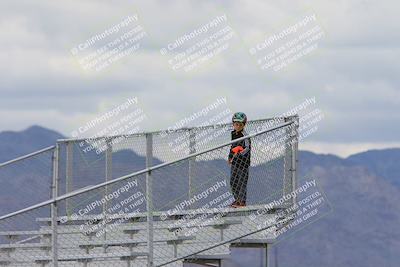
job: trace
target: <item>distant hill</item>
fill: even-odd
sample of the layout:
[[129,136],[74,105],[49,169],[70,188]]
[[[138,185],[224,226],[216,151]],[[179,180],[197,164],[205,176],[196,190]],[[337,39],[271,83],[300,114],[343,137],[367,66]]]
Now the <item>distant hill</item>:
[[4,162],[15,158],[38,150],[55,144],[55,140],[63,138],[65,137],[59,133],[55,131],[51,130],[38,126],[31,126],[25,130],[17,132],[15,131],[6,131],[0,132],[0,162]]
[[364,166],[373,173],[386,179],[393,184],[400,187],[400,161],[399,163],[400,155],[400,148],[391,148],[393,149],[371,150],[353,155],[345,159],[351,163],[358,164]]
[[[399,187],[394,185],[390,179],[386,179],[381,175],[388,172],[384,169],[375,168],[374,172],[370,172],[371,158],[365,162],[360,159],[359,154],[345,159],[336,158],[329,155],[319,155],[308,152],[302,152],[299,157],[301,178],[315,178],[325,191],[328,199],[332,203],[333,212],[290,237],[277,245],[280,266],[305,266],[309,267],[326,266],[398,266],[398,255],[400,255],[400,233],[399,229],[400,217],[400,192]],[[385,155],[384,159],[376,157],[377,162],[383,160],[394,161],[400,159],[394,151],[398,151],[398,149],[366,152],[370,156],[374,154]],[[392,154],[393,158],[387,156]],[[358,161],[353,160],[355,157]]]
[[[331,154],[326,155],[305,151],[299,151],[299,184],[302,180],[315,178],[326,194],[333,207],[332,213],[305,228],[276,245],[271,250],[278,248],[279,266],[298,267],[312,267],[361,266],[365,267],[382,266],[398,266],[398,255],[400,255],[400,181],[399,177],[400,165],[400,149],[371,150],[343,158]],[[50,166],[46,165],[49,159],[42,158],[33,163],[21,164],[21,167],[0,169],[0,215],[8,212],[48,198],[51,178]],[[33,126],[22,132],[0,132],[0,161],[4,161],[54,144],[56,139],[63,138],[62,134],[37,126]],[[188,171],[188,164],[182,163],[166,168],[162,177],[156,170],[153,174],[157,189],[159,201],[154,206],[164,205],[171,196],[187,193],[188,180],[175,174]],[[76,152],[74,159],[78,162],[75,166],[81,177],[75,177],[75,189],[104,181],[104,162],[105,158],[92,153],[83,154]],[[113,178],[143,169],[145,162],[144,157],[130,150],[121,150],[113,153]],[[273,169],[258,167],[252,169],[252,178],[249,185],[250,199],[255,202],[258,196],[270,194],[265,189],[269,186],[273,192],[273,186],[281,186],[259,177],[272,177]],[[214,175],[213,170],[218,170],[227,179],[228,167],[224,160],[215,160],[203,165],[198,162],[196,169],[197,180],[195,182],[199,187],[207,176]],[[65,180],[61,176],[61,193],[65,192]],[[231,266],[243,266],[233,261]],[[162,163],[157,158],[155,164]],[[61,166],[61,174],[66,170]],[[141,189],[146,187],[141,183]],[[279,161],[273,164],[282,164]]]

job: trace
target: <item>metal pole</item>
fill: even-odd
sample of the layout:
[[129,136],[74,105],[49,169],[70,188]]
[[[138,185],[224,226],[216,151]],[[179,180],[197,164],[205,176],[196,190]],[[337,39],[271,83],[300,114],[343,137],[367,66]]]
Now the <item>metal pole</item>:
[[3,167],[7,165],[12,164],[19,161],[26,159],[30,157],[32,157],[41,153],[43,153],[54,149],[55,147],[56,146],[52,146],[45,148],[23,156],[10,160],[6,162],[1,163],[0,166],[1,167]]
[[[291,129],[292,125],[291,123],[285,130],[285,135],[284,140],[285,138],[284,149],[285,153],[284,154],[284,170],[283,191],[283,195],[289,194],[292,190],[293,192],[292,183],[292,175],[291,171],[292,163],[292,156],[291,158],[292,152],[292,144],[291,146],[292,140],[292,133]],[[286,122],[290,121],[290,118],[285,117],[284,120]]]
[[[292,176],[291,179],[292,187],[292,191],[296,189],[297,184],[296,180],[297,174],[297,164],[298,162],[297,157],[298,151],[299,131],[299,117],[297,116],[292,119],[296,122],[295,123],[292,127],[292,132],[291,137],[292,135],[291,146],[292,161],[291,164],[291,172]],[[293,197],[293,206],[296,202],[296,197]]]
[[[73,143],[69,141],[65,143],[66,147],[66,193],[68,193],[73,191]],[[72,199],[66,199],[66,214],[69,215],[73,213],[73,206]]]
[[[189,181],[188,185],[189,189],[189,199],[191,199],[193,193],[192,191],[193,177],[193,173],[195,161],[195,157],[189,159]],[[196,134],[194,130],[190,128],[189,133],[189,154],[192,154],[196,152],[195,145],[195,138]]]
[[269,254],[268,256],[269,252],[269,245],[270,244],[266,243],[265,250],[266,251],[265,254],[266,259],[265,260],[265,264],[266,262],[265,266],[268,267],[269,267]]
[[[112,180],[112,139],[106,138],[106,140],[105,140],[107,148],[105,152],[105,182]],[[107,215],[108,205],[107,200],[103,205],[103,218],[106,223],[107,219]],[[105,222],[104,227],[104,232],[103,239],[106,243],[107,237],[107,225]],[[105,188],[104,197],[108,194],[109,190],[108,185],[106,185]],[[104,248],[104,253],[106,253],[107,249],[105,245]],[[112,187],[112,185],[109,186]]]
[[[58,266],[58,251],[57,242],[58,238],[57,233],[57,201],[54,201],[51,205],[51,217],[52,221],[51,225],[52,231],[52,245],[51,243],[52,251],[52,258],[53,266],[56,267]],[[52,160],[53,162],[52,167],[53,171],[52,192],[52,198],[55,199],[58,195],[58,172],[59,150],[59,145],[58,142],[53,153],[53,157]]]
[[[151,171],[149,170],[146,174],[146,205],[147,211],[148,245],[148,267],[153,267],[153,255],[154,251],[153,242],[153,209],[152,186],[152,182]],[[146,168],[152,167],[153,153],[153,141],[152,134],[146,134]]]

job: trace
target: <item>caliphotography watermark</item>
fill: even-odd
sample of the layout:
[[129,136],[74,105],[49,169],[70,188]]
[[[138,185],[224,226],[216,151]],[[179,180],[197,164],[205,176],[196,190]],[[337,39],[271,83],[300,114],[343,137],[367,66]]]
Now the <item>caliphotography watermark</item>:
[[[199,110],[175,122],[164,131],[161,132],[161,137],[165,139],[171,151],[177,154],[186,154],[193,153],[195,147],[200,148],[205,147],[211,143],[216,139],[221,139],[227,132],[227,127],[209,127],[207,126],[225,124],[231,121],[232,111],[228,106],[226,97],[222,97],[216,99],[211,103]],[[183,128],[192,128],[192,132],[184,132],[180,134],[172,134]]]
[[[285,149],[292,146],[295,143],[301,142],[318,131],[320,122],[325,118],[324,112],[315,105],[317,105],[316,96],[304,100],[299,104],[291,108],[277,117],[289,117],[298,114],[300,120],[287,126],[268,133],[266,135],[262,140],[262,146],[260,146],[260,150],[265,153],[269,153],[277,157],[284,154]],[[270,121],[266,125],[262,126],[265,128],[272,127],[274,121]]]
[[196,193],[194,196],[187,200],[184,200],[176,205],[175,208],[167,210],[167,211],[162,213],[161,215],[161,219],[165,219],[168,217],[166,216],[171,216],[177,214],[177,213],[189,208],[196,202],[197,202],[203,199],[207,199],[209,195],[215,192],[217,192],[221,188],[226,188],[227,184],[225,180],[217,182],[215,184],[209,187],[205,190],[199,193]]
[[[292,191],[275,200],[264,205],[259,209],[251,213],[249,216],[250,221],[255,224],[258,230],[261,230],[271,228],[275,230],[271,232],[268,230],[268,235],[272,233],[275,240],[279,241],[286,237],[283,235],[287,233],[289,234],[297,231],[307,226],[328,214],[332,211],[332,207],[324,192],[322,190],[317,184],[316,178],[311,180],[307,180],[300,186],[296,188]],[[286,207],[284,208],[278,209],[278,212],[270,212],[277,207]]]
[[224,179],[214,183],[203,190],[200,190],[191,197],[185,200],[179,202],[171,209],[162,212],[160,218],[163,221],[167,220],[175,215],[179,215],[179,219],[172,221],[174,222],[168,226],[177,236],[184,236],[189,237],[203,230],[207,227],[216,223],[222,219],[228,212],[226,208],[228,206],[235,200],[229,189],[226,179]]
[[125,57],[132,54],[141,48],[143,39],[147,36],[147,34],[143,27],[139,23],[139,19],[137,14],[133,14],[127,16],[115,24],[97,33],[73,47],[70,51],[72,55],[76,58],[81,67],[86,71],[94,71],[98,72],[103,70]]
[[228,24],[226,14],[222,14],[201,25],[169,42],[166,46],[160,49],[160,54],[168,58],[168,63],[173,71],[180,71],[189,72],[211,60],[213,58],[229,49],[232,40],[236,34]]
[[72,137],[77,140],[77,145],[82,153],[95,152],[98,156],[114,145],[118,144],[129,138],[133,134],[141,132],[143,123],[147,117],[144,111],[138,104],[138,97],[129,97],[120,104],[102,113],[78,127],[71,132]]
[[249,53],[254,57],[255,57],[258,65],[262,70],[270,70],[277,72],[288,67],[291,64],[299,60],[317,49],[320,41],[326,34],[318,23],[317,18],[315,14],[305,16],[296,22],[279,31],[267,36],[262,42],[258,43],[249,49]]
[[94,197],[87,198],[82,204],[78,204],[73,207],[74,212],[67,216],[61,217],[60,224],[66,224],[69,222],[84,222],[79,225],[79,232],[83,235],[100,237],[128,222],[132,218],[145,211],[143,207],[146,201],[145,196],[138,188],[138,179],[125,182],[116,189],[110,192],[103,190]]

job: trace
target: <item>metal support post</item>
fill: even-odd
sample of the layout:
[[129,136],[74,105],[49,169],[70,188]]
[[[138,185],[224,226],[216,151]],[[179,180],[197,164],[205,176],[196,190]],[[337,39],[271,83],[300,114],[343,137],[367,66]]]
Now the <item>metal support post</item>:
[[[292,191],[296,189],[297,183],[297,170],[298,158],[297,160],[298,152],[299,131],[299,116],[297,115],[292,119],[294,120],[294,124],[292,128],[291,139],[291,152],[292,156],[291,169],[291,175]],[[293,200],[293,206],[296,202],[296,197],[294,197]]]
[[[54,267],[58,267],[58,246],[57,242],[58,238],[57,233],[57,223],[58,225],[57,218],[58,214],[57,209],[57,202],[52,202],[51,207],[51,221],[52,237],[51,241],[52,253],[52,262]],[[52,198],[55,199],[58,195],[58,178],[59,180],[58,174],[58,170],[59,164],[58,166],[59,158],[59,146],[58,142],[53,152],[52,163],[53,178],[52,181]]]
[[[112,149],[113,151],[112,143],[112,139],[110,138],[106,138],[106,140],[105,140],[107,148],[105,152],[105,182],[112,180]],[[103,219],[106,223],[107,220],[108,210],[108,204],[106,200],[103,205]],[[104,226],[105,230],[103,235],[103,239],[105,243],[107,239],[107,225],[105,222]],[[105,185],[104,197],[108,195],[109,191],[109,186],[110,188],[113,186],[109,185],[111,186]],[[106,246],[105,245],[103,250],[105,254],[107,250]]]
[[[292,144],[291,146],[292,140],[292,133],[291,129],[292,125],[291,123],[290,125],[285,127],[283,131],[284,131],[284,135],[283,137],[284,143],[280,145],[284,146],[284,168],[283,189],[283,195],[285,195],[290,194],[293,190],[292,185],[293,187],[292,180],[292,174],[291,170],[292,166]],[[285,122],[289,122],[290,118],[284,118]],[[276,141],[279,144],[278,142],[280,138],[278,136]],[[289,203],[284,203],[289,205],[291,204]],[[275,149],[279,149],[279,145],[278,147]]]
[[[188,191],[189,193],[188,196],[190,200],[193,194],[193,173],[195,161],[195,158],[190,158],[189,161],[189,171],[188,176],[189,180],[188,185],[189,189]],[[189,132],[189,154],[192,154],[196,152],[195,145],[195,141],[196,134],[193,129],[190,129]]]
[[[66,193],[69,193],[73,191],[73,144],[71,141],[67,141],[66,143],[65,141],[66,151]],[[73,206],[72,199],[66,199],[66,215],[69,215],[73,213]]]
[[[147,217],[148,243],[148,267],[154,267],[153,259],[154,249],[153,238],[153,209],[152,186],[152,182],[151,171],[146,172],[146,201]],[[146,136],[146,168],[152,167],[153,155],[153,141],[152,134],[148,133]]]

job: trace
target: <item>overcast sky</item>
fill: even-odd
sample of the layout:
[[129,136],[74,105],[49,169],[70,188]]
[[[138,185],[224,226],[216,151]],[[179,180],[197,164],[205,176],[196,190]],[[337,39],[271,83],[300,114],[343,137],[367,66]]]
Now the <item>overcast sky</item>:
[[[68,136],[86,122],[121,104],[128,98],[136,97],[146,116],[142,129],[150,130],[166,128],[200,110],[220,98],[225,98],[230,111],[245,111],[251,120],[279,115],[307,99],[315,97],[315,106],[325,114],[318,126],[318,131],[304,140],[301,148],[326,153],[333,153],[344,156],[367,149],[400,146],[400,88],[399,61],[400,23],[398,13],[400,5],[397,1],[371,1],[367,0],[335,1],[208,1],[54,1],[47,0],[28,1],[2,0],[0,6],[0,130],[21,130],[35,124],[56,130]],[[315,15],[314,25],[320,26],[323,36],[317,43],[317,48],[280,71],[262,70],[257,63],[258,55],[252,55],[249,51],[272,35],[279,33],[310,15]],[[130,22],[130,29],[139,24],[145,33],[139,48],[101,71],[84,70],[78,61],[102,45],[103,40],[74,56],[71,51],[97,34],[102,33],[127,18],[137,16],[137,21]],[[168,62],[174,55],[205,37],[209,33],[202,33],[179,49],[164,55],[159,52],[180,37],[193,32],[213,20],[221,17],[234,33],[228,48],[198,67],[188,72],[173,70]]]

